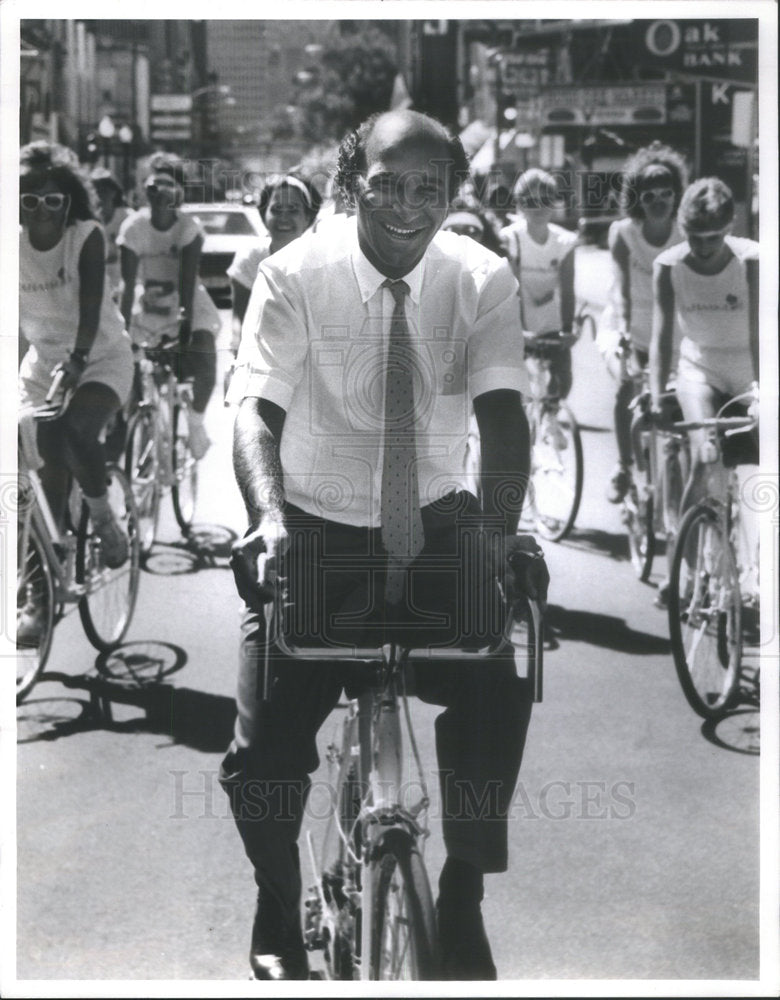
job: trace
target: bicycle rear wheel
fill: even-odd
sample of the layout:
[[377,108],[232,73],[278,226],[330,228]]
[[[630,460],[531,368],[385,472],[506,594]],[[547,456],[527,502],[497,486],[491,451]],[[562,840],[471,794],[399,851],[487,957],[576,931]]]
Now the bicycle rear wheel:
[[421,856],[411,835],[404,830],[396,829],[387,832],[382,839],[377,856],[370,864],[368,875],[373,881],[374,912],[371,938],[370,979],[382,981],[423,981],[436,979],[439,975],[435,915],[429,882]]
[[535,407],[529,420],[532,446],[531,467],[531,482],[526,500],[527,510],[524,516],[529,519],[537,532],[548,540],[559,541],[566,537],[573,527],[581,501],[583,476],[583,458],[580,431],[574,415],[565,404],[560,404],[557,413],[543,430],[540,409]]
[[685,696],[694,711],[704,718],[717,718],[733,703],[738,687],[742,647],[741,630],[741,598],[737,567],[723,522],[715,508],[706,503],[701,503],[689,510],[683,519],[675,548],[671,574],[668,609],[670,632],[676,670]]
[[18,552],[19,563],[17,571],[17,630],[16,653],[16,704],[21,703],[41,676],[49,654],[55,621],[55,602],[52,576],[41,539],[35,526],[31,524],[25,552]]
[[125,456],[125,473],[130,481],[137,508],[140,551],[142,555],[148,554],[154,543],[158,524],[161,492],[159,473],[159,461],[155,430],[155,413],[150,409],[146,408],[139,411],[133,418],[128,429]]
[[173,453],[172,458],[173,470],[172,499],[175,517],[180,528],[186,535],[193,523],[198,491],[198,462],[189,447],[189,403],[179,402],[174,406],[173,417]]
[[109,466],[108,471],[108,497],[114,516],[127,538],[129,555],[124,564],[115,570],[104,566],[99,538],[93,532],[87,505],[83,503],[76,553],[76,580],[87,588],[79,603],[79,612],[86,635],[94,647],[102,651],[110,650],[121,642],[130,624],[136,601],[139,583],[140,550],[137,513],[132,491],[126,476],[117,467]]

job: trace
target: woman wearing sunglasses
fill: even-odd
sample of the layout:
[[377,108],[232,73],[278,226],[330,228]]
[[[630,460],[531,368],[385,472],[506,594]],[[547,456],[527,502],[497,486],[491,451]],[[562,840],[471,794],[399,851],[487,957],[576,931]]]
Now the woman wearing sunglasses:
[[62,389],[74,389],[67,411],[57,420],[37,424],[37,447],[42,461],[41,478],[55,518],[64,519],[69,469],[80,484],[102,544],[106,564],[114,569],[127,559],[127,542],[114,518],[107,498],[104,448],[98,436],[129,394],[133,371],[131,347],[124,325],[105,281],[105,245],[103,232],[94,215],[90,182],[82,176],[75,153],[63,146],[37,141],[20,149],[20,243],[19,328],[26,350],[19,369],[20,408],[22,412],[44,404],[55,373],[62,373]]
[[598,344],[607,361],[608,368],[618,384],[614,408],[614,422],[619,460],[608,486],[607,497],[610,503],[621,503],[631,482],[632,449],[630,429],[632,416],[629,406],[634,394],[634,383],[625,377],[625,367],[621,365],[618,351],[621,337],[630,336],[632,357],[628,367],[640,371],[647,366],[652,324],[653,297],[652,286],[653,262],[659,254],[683,239],[674,218],[686,183],[687,171],[682,156],[670,148],[656,142],[635,152],[625,165],[621,191],[621,208],[625,217],[611,224],[608,243],[613,263],[613,285],[607,307],[601,319]]
[[178,341],[182,376],[193,378],[193,404],[189,419],[189,444],[194,456],[201,459],[211,443],[204,427],[204,414],[216,380],[215,338],[220,329],[219,312],[198,277],[200,258],[204,236],[195,219],[178,211],[184,197],[183,166],[179,158],[159,152],[151,158],[144,189],[149,204],[123,223],[117,238],[120,247],[123,288],[121,309],[134,343],[157,344],[166,338]]
[[[695,181],[684,193],[677,216],[685,241],[658,256],[654,271],[654,303],[653,334],[650,350],[650,380],[655,410],[671,367],[674,322],[681,332],[676,391],[686,422],[712,418],[729,399],[744,394],[749,404],[751,395],[757,399],[759,372],[758,307],[758,242],[730,235],[735,211],[731,189],[717,177]],[[718,497],[725,493],[726,479],[721,464],[710,462],[708,431],[691,431],[692,467],[681,505],[681,513],[705,495],[709,488]],[[746,435],[737,436],[734,444],[750,445]]]

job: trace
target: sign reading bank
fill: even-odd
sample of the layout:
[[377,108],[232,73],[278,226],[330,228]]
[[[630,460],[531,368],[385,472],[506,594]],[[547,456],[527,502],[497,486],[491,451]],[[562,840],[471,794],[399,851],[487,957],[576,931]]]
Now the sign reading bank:
[[634,21],[639,36],[636,40],[640,59],[646,64],[659,68],[694,75],[716,77],[749,83],[756,83],[757,68],[758,19],[719,19]]

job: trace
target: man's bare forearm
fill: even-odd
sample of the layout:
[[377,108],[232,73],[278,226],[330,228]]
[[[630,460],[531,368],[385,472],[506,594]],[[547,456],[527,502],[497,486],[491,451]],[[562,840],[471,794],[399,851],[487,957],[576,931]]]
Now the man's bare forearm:
[[250,525],[256,527],[262,519],[281,521],[284,502],[284,487],[280,453],[281,438],[285,417],[285,410],[265,400],[248,398],[241,403],[234,427],[233,462],[236,479],[245,504]]
[[480,434],[482,507],[486,521],[502,521],[504,534],[511,535],[516,532],[528,481],[530,446],[529,429],[520,393],[512,390],[495,390],[478,397],[473,401]]

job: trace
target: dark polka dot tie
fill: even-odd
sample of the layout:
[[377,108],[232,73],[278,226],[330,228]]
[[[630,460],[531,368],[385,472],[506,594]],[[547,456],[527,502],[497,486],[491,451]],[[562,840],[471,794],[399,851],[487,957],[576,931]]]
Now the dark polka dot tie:
[[403,594],[406,567],[423,547],[423,532],[417,480],[415,428],[414,381],[413,375],[415,366],[404,302],[410,287],[403,281],[387,281],[383,285],[391,291],[395,304],[390,330],[385,388],[384,449],[381,502],[381,531],[383,543],[389,554],[386,600],[397,603]]

